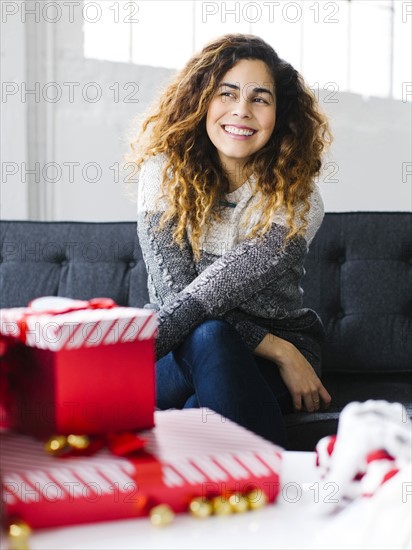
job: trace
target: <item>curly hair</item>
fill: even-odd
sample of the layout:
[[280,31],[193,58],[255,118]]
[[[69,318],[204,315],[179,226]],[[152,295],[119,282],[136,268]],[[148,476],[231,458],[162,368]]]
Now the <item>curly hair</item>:
[[[299,73],[288,63],[279,57],[272,47],[257,36],[245,34],[227,34],[210,42],[198,53],[193,56],[164,91],[153,111],[144,121],[139,135],[131,144],[130,158],[139,166],[146,158],[164,152],[167,158],[163,172],[162,190],[167,199],[168,206],[161,219],[161,227],[167,221],[175,221],[174,240],[182,246],[188,225],[191,229],[191,244],[195,257],[199,257],[201,234],[210,220],[219,219],[221,215],[220,201],[229,188],[229,180],[219,160],[217,152],[206,131],[206,116],[211,101],[224,75],[241,60],[261,60],[266,64],[275,84],[276,106],[276,121],[274,130],[266,145],[252,155],[244,166],[247,172],[254,175],[256,188],[260,193],[260,200],[255,207],[262,211],[262,215],[249,232],[247,238],[263,235],[270,227],[273,213],[284,206],[287,213],[288,234],[286,240],[297,234],[303,234],[307,226],[307,216],[310,206],[309,197],[313,189],[313,178],[319,174],[322,165],[321,156],[326,146],[333,142],[326,116],[320,111],[316,98]],[[295,207],[303,201],[304,207],[300,211],[298,224],[295,219]]]

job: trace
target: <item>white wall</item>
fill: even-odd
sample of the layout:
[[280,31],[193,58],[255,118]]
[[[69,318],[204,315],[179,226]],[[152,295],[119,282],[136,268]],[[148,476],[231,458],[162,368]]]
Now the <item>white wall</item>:
[[[36,104],[31,96],[23,103],[19,93],[8,97],[2,105],[2,164],[18,163],[19,171],[15,176],[2,177],[1,192],[1,218],[8,219],[88,220],[93,221],[134,220],[136,207],[125,194],[122,184],[125,174],[121,172],[116,183],[114,163],[123,164],[122,156],[127,150],[127,136],[133,117],[147,107],[171,74],[171,70],[88,59],[83,58],[83,38],[81,25],[62,22],[42,29],[41,23],[33,30],[11,18],[3,28],[2,46],[3,81],[18,83],[40,81],[41,92],[54,92],[46,83],[55,81],[62,92],[62,98],[56,103],[45,102],[42,96]],[[411,175],[402,174],[402,166],[410,161],[411,139],[411,102],[365,97],[349,93],[337,93],[337,103],[328,102],[328,92],[320,92],[320,100],[323,108],[330,118],[335,140],[320,181],[327,211],[412,211]],[[37,159],[42,169],[49,162],[57,163],[62,178],[55,182],[33,181],[22,184],[21,163],[26,161],[32,169]],[[96,82],[102,93],[101,99],[95,103],[84,99],[82,92],[92,94],[95,90],[89,82]],[[96,171],[90,163],[95,163],[101,168],[101,179],[95,182],[87,181],[95,177]],[[73,88],[74,102],[70,102],[68,82],[80,83]],[[72,166],[75,181],[70,181],[69,163],[78,163]],[[47,177],[52,178],[58,173],[50,166]],[[129,92],[132,100],[137,98],[139,103],[125,102]],[[119,92],[119,98],[114,97],[116,88]]]
[[[356,94],[342,93],[337,95],[338,103],[321,104],[329,117],[334,136],[334,141],[329,159],[325,159],[325,163],[330,162],[319,181],[327,211],[412,211],[411,136],[411,104],[392,99],[366,98]],[[321,100],[329,94],[322,93]]]
[[[27,219],[28,214],[28,184],[22,183],[19,167],[21,162],[27,158],[27,136],[26,127],[27,113],[26,104],[19,101],[12,104],[0,102],[1,114],[1,137],[0,144],[2,173],[0,195],[1,218]],[[24,28],[15,18],[7,25],[1,25],[1,72],[2,86],[9,82],[13,83],[25,81],[26,63],[25,48],[26,44]],[[16,174],[11,174],[16,168]],[[10,175],[5,174],[7,169]],[[4,101],[3,91],[1,97]],[[5,162],[9,163],[6,167]]]

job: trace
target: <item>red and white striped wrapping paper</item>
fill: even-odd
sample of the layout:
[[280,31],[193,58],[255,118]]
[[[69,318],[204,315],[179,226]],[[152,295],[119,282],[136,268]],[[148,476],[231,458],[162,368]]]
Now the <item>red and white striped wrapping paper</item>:
[[191,499],[199,496],[210,497],[232,492],[256,491],[256,499],[265,493],[270,502],[274,502],[279,492],[279,478],[282,449],[210,410],[198,409],[159,411],[155,413],[155,429],[138,434],[147,440],[146,451],[151,457],[127,459],[115,457],[104,449],[92,457],[56,458],[46,455],[41,443],[24,436],[9,434],[3,436],[0,464],[3,488],[4,508],[7,517],[20,518],[34,528],[39,528],[144,516],[148,514],[151,507],[161,503],[169,504],[176,512],[185,512]]
[[[114,431],[152,428],[155,403],[154,374],[154,341],[157,329],[157,318],[152,310],[123,307],[112,307],[113,302],[106,299],[98,299],[90,302],[68,301],[70,307],[84,307],[75,311],[38,311],[33,307],[0,309],[0,339],[1,345],[0,384],[0,427],[44,437],[54,434],[98,434]],[[109,309],[103,308],[109,301]]]
[[[53,314],[34,311],[29,308],[13,308],[0,310],[0,333],[7,337],[11,337],[20,341],[24,338],[24,342],[27,346],[54,351],[75,349],[79,348],[130,342],[154,338],[157,330],[157,320],[152,311],[145,309],[122,307],[116,307],[109,309],[83,309],[60,314]],[[24,320],[24,335],[21,327]]]

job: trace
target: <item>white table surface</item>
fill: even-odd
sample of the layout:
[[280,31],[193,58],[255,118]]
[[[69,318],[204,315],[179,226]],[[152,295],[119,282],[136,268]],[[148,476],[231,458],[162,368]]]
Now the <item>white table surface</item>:
[[[319,500],[325,500],[330,493],[329,488],[325,488],[315,467],[315,454],[303,452],[285,452],[282,468],[281,479],[282,491],[276,503],[259,510],[231,516],[213,516],[202,520],[183,514],[176,515],[172,524],[162,528],[153,526],[147,518],[132,519],[36,531],[30,538],[30,550],[74,550],[183,549],[299,549],[310,548],[325,520],[311,513]],[[4,540],[0,546],[2,550],[7,549]]]

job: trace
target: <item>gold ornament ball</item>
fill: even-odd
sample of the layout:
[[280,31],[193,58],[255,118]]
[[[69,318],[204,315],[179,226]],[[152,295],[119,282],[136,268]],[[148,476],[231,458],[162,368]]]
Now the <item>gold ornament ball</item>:
[[170,506],[164,504],[156,506],[150,510],[150,519],[152,524],[156,526],[161,527],[165,526],[169,524],[173,521],[174,517],[174,513]]
[[198,518],[205,518],[209,516],[213,513],[213,508],[211,502],[207,499],[199,497],[195,498],[190,502],[189,509],[192,515]]
[[254,490],[249,492],[245,495],[248,505],[251,510],[255,510],[263,508],[268,503],[268,499],[266,493],[260,490]]
[[67,443],[73,448],[79,450],[87,449],[88,448],[90,444],[90,440],[88,436],[84,435],[78,435],[70,434],[67,438]]
[[214,513],[218,515],[228,515],[232,513],[232,509],[231,505],[229,501],[226,497],[222,496],[217,496],[212,499],[212,505]]
[[246,512],[249,508],[248,502],[246,498],[240,493],[233,493],[229,498],[229,502],[233,512],[237,513],[241,513]]
[[57,455],[59,454],[66,448],[67,444],[67,437],[65,436],[53,436],[45,443],[44,447],[46,452],[53,455]]
[[31,529],[28,524],[22,521],[15,521],[10,524],[8,530],[9,538],[10,550],[28,550],[28,538],[31,533]]

